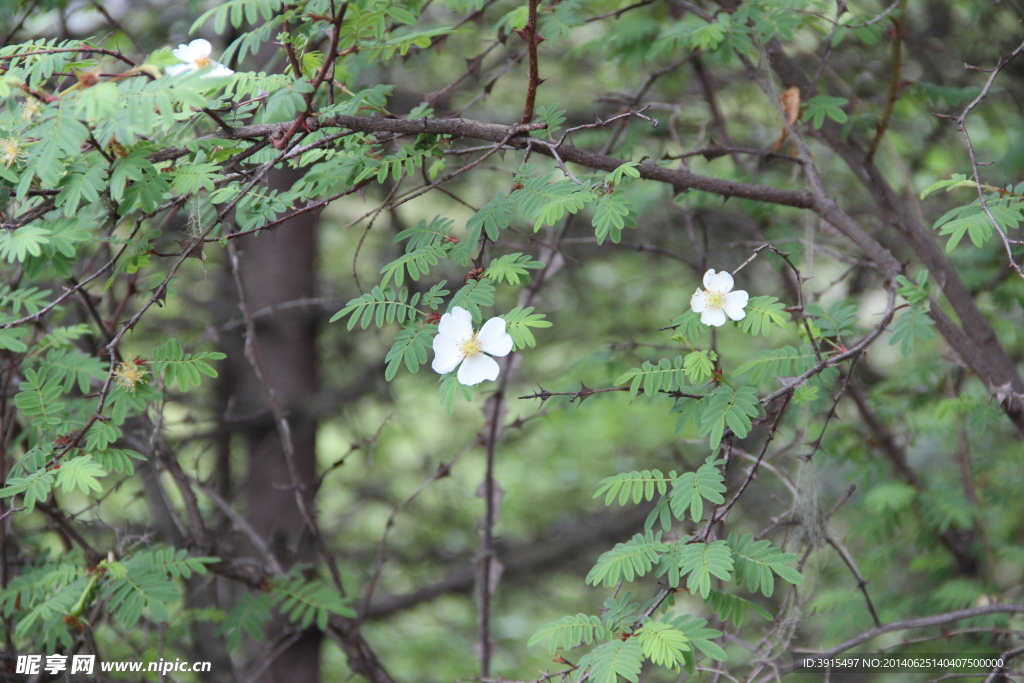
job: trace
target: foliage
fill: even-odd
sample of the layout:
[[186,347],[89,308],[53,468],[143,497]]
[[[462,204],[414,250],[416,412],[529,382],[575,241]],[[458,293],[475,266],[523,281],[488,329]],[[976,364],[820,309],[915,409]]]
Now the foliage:
[[[221,678],[278,677],[412,681],[546,676],[603,682],[673,679],[710,667],[737,681],[784,669],[790,651],[863,641],[872,625],[928,616],[918,648],[1005,653],[1019,634],[1021,497],[1020,436],[1024,431],[1021,143],[1012,125],[1022,88],[1014,8],[993,2],[836,6],[817,0],[664,3],[566,0],[548,3],[227,0],[180,4],[0,0],[0,446],[1,638],[10,652],[214,660]],[[498,318],[509,337],[455,340],[461,355],[499,375],[471,386],[432,369],[443,315],[463,307],[477,329]],[[688,302],[709,269],[732,274],[748,298],[742,318],[709,328]],[[211,54],[184,64],[172,46],[206,37]],[[586,647],[555,672],[537,644],[554,653]],[[322,650],[301,662],[292,634]],[[598,558],[584,576],[574,558]]]

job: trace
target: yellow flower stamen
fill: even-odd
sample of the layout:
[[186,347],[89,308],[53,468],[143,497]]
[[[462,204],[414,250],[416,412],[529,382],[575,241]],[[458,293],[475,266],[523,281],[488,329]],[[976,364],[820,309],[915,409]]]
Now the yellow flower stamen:
[[0,160],[7,168],[18,162],[25,154],[21,147],[19,138],[11,137],[0,140]]
[[37,99],[33,97],[28,97],[26,100],[21,112],[21,119],[24,121],[28,121],[32,120],[42,107],[42,103]]
[[144,378],[148,373],[137,361],[137,358],[122,362],[118,365],[113,374],[116,379],[116,384],[121,387],[134,393],[136,385],[142,382]]
[[706,299],[708,307],[714,309],[721,309],[724,305],[726,301],[726,296],[724,293],[716,291],[706,291],[707,299]]
[[467,357],[473,356],[479,354],[482,350],[482,345],[475,335],[463,342],[462,349],[463,354]]
[[194,62],[197,68],[205,68],[211,65],[211,59],[208,57],[199,57],[194,60]]

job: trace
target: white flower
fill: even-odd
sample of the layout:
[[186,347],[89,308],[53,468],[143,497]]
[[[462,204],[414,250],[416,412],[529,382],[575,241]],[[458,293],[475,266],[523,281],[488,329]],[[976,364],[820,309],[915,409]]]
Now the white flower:
[[690,306],[693,312],[701,313],[701,322],[706,325],[715,326],[722,326],[726,321],[726,316],[735,321],[743,319],[746,315],[744,310],[749,298],[748,292],[742,290],[731,291],[734,285],[733,277],[726,270],[717,273],[712,269],[706,272],[703,279],[705,290],[697,289],[691,298]]
[[434,337],[433,346],[435,357],[431,368],[440,374],[447,374],[460,365],[457,380],[464,385],[471,386],[486,380],[495,380],[499,373],[499,366],[491,356],[504,357],[512,350],[513,340],[506,332],[506,320],[497,317],[490,318],[476,334],[473,329],[471,314],[463,308],[456,306],[441,317],[438,326],[438,334]]
[[173,52],[174,56],[185,63],[167,67],[165,70],[168,75],[176,75],[184,73],[213,67],[209,72],[205,73],[203,77],[220,77],[233,75],[233,71],[225,66],[214,61],[210,57],[212,46],[207,40],[203,39],[192,40],[188,45],[181,44]]

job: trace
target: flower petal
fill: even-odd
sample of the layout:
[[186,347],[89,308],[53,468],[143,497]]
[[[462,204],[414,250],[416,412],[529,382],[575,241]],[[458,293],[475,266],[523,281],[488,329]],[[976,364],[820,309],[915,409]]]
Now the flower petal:
[[493,356],[502,357],[506,356],[511,350],[513,346],[513,341],[510,335],[506,334],[506,321],[498,316],[487,321],[483,326],[477,335],[477,339],[480,341],[482,350],[486,353]]
[[180,64],[169,66],[164,68],[165,73],[170,76],[173,76],[196,70],[194,64],[188,63],[190,64]]
[[234,71],[221,64],[215,62],[211,62],[212,70],[202,77],[227,77],[233,75]]
[[180,46],[185,47],[191,56],[190,60],[195,60],[199,58],[208,58],[212,52],[212,46],[209,41],[201,38],[190,42],[188,46]]
[[707,290],[721,292],[727,292],[731,291],[734,285],[734,281],[730,273],[726,271],[722,271],[716,274],[712,268],[704,275],[703,282]]
[[726,314],[720,309],[714,309],[710,308],[704,310],[701,315],[701,322],[706,325],[713,326],[722,326],[726,321]]
[[699,313],[707,309],[707,295],[705,291],[698,288],[692,296],[690,301],[691,311]]
[[194,59],[189,45],[181,44],[171,52],[178,59],[184,62],[193,63]]
[[432,365],[432,369],[440,374],[446,374],[454,370],[465,357],[459,344],[453,340],[445,336],[439,334],[434,337],[433,348],[435,355]]
[[748,302],[749,296],[747,292],[742,290],[738,290],[726,294],[724,303],[722,307],[730,319],[737,321],[742,319],[746,316],[744,309]]
[[479,353],[472,356],[467,357],[459,369],[457,377],[458,381],[463,385],[472,386],[486,380],[493,380],[497,378],[499,373],[499,367],[497,362],[489,356],[482,353]]
[[468,339],[473,335],[472,316],[467,310],[455,305],[449,312],[443,315],[438,325],[438,333],[455,341],[460,342]]

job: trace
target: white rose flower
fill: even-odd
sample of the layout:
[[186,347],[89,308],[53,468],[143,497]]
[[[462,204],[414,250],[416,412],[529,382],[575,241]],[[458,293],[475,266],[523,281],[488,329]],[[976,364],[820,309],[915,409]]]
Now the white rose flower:
[[513,340],[506,332],[506,320],[497,317],[489,319],[478,332],[474,332],[471,315],[466,309],[456,306],[440,318],[438,332],[433,341],[434,359],[432,369],[440,374],[447,374],[459,367],[457,378],[462,385],[473,386],[485,380],[495,380],[499,373],[499,366],[491,356],[504,357],[512,350]]
[[202,77],[221,77],[233,75],[233,71],[220,63],[213,61],[210,57],[212,50],[211,44],[205,39],[192,40],[188,45],[181,44],[173,52],[174,56],[185,63],[166,67],[165,72],[169,75],[176,75],[192,71],[214,67],[208,72]]
[[701,314],[701,322],[706,325],[715,326],[722,326],[726,321],[726,316],[735,321],[743,319],[746,315],[744,309],[748,302],[749,296],[747,292],[742,290],[732,291],[734,284],[733,278],[729,272],[723,271],[717,273],[712,269],[706,272],[703,279],[705,290],[697,289],[691,298],[691,310]]

